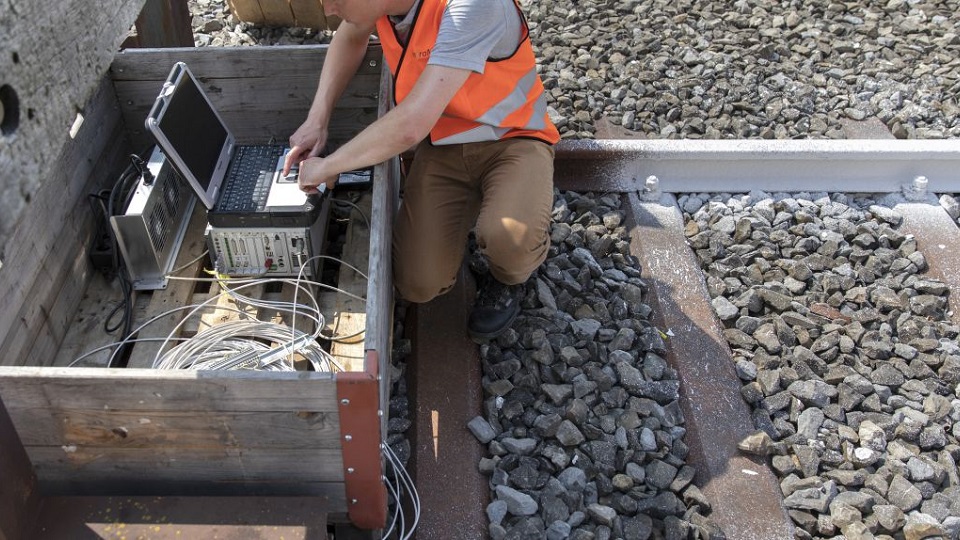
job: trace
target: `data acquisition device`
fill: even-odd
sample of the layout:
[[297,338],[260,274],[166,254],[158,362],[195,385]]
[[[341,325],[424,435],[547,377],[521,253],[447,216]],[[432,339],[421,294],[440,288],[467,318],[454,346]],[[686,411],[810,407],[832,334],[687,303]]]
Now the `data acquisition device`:
[[113,230],[129,276],[136,290],[163,289],[167,284],[167,275],[172,269],[180,249],[195,204],[196,198],[191,188],[175,170],[156,146],[145,166],[151,174],[141,176],[122,214],[110,217],[110,224]]

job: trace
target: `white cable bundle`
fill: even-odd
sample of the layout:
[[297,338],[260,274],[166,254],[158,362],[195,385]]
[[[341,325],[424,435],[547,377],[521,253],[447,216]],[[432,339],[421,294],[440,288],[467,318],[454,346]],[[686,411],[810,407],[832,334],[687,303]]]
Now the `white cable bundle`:
[[[325,335],[321,332],[326,322],[316,296],[307,285],[329,289],[363,302],[365,298],[326,284],[303,279],[304,267],[314,259],[331,259],[354,270],[364,279],[368,278],[363,272],[343,261],[330,256],[320,255],[305,261],[297,278],[226,279],[222,277],[210,278],[184,278],[173,276],[166,277],[176,280],[217,282],[223,291],[202,303],[175,308],[155,316],[133,330],[124,340],[89,351],[68,364],[74,366],[84,359],[102,350],[114,349],[106,365],[111,366],[115,356],[125,344],[146,341],[160,341],[161,345],[151,367],[159,369],[222,370],[227,369],[244,369],[294,371],[293,358],[295,354],[302,356],[318,372],[343,371],[342,367],[316,340],[341,341],[352,340],[364,330],[348,335]],[[189,338],[175,337],[188,320],[203,310],[212,308],[238,313],[242,318],[236,321],[214,325]],[[240,290],[270,283],[282,283],[295,287],[293,302],[260,300],[241,294]],[[259,320],[237,308],[215,305],[224,294],[233,297],[237,304],[291,314],[292,326]],[[174,313],[186,310],[190,311],[169,333],[166,338],[135,338],[138,332],[150,325]],[[315,329],[310,333],[296,329],[295,322],[299,316],[310,321]],[[182,343],[164,352],[166,346],[178,341]],[[306,298],[306,304],[296,301],[302,295]]]
[[[315,371],[322,372],[334,371],[336,363],[330,355],[322,349],[313,336],[294,329],[291,341],[291,328],[284,325],[256,320],[237,320],[213,326],[169,350],[153,366],[158,369],[220,370],[233,369],[247,369],[273,371],[295,371],[291,358],[295,352],[311,363]],[[279,343],[273,347],[266,343]]]

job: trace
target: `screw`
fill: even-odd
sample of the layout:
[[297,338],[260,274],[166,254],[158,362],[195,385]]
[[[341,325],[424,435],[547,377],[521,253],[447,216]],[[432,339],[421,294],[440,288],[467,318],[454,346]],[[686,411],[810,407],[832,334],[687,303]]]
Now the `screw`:
[[359,502],[358,499],[354,498],[352,499],[351,500],[351,504],[357,504]]
[[379,63],[375,60],[371,60],[369,63],[369,66],[372,67],[376,67],[378,64]]
[[344,439],[347,441],[351,441],[352,439],[352,435],[348,434],[344,436]]
[[654,175],[651,175],[646,178],[645,183],[645,189],[648,191],[656,191],[659,186],[659,181],[658,177]]
[[355,471],[356,470],[352,467],[349,467],[347,470],[348,474],[353,474]]
[[350,400],[345,398],[341,400],[341,404],[345,406],[350,404]]

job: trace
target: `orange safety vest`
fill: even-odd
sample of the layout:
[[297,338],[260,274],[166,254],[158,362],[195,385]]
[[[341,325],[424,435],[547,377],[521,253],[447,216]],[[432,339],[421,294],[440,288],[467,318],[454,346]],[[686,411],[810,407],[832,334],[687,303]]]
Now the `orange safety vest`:
[[[536,63],[525,18],[517,4],[521,22],[522,39],[516,50],[510,57],[495,60],[487,59],[483,74],[473,72],[449,103],[430,133],[432,143],[438,145],[497,140],[510,137],[533,137],[554,145],[561,137],[548,116],[545,92],[536,68]],[[436,42],[447,0],[422,0],[417,9],[409,34],[406,46],[401,44],[387,16],[377,19],[377,29],[386,61],[393,76],[394,101],[399,104],[410,92],[427,65],[431,51]]]

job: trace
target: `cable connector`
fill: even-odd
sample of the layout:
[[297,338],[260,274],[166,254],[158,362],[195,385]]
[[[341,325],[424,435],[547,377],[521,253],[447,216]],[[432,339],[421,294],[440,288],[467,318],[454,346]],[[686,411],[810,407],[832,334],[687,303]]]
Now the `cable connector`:
[[152,185],[155,179],[153,174],[147,166],[145,161],[137,154],[131,154],[130,158],[134,166],[137,170],[141,177],[144,185]]

